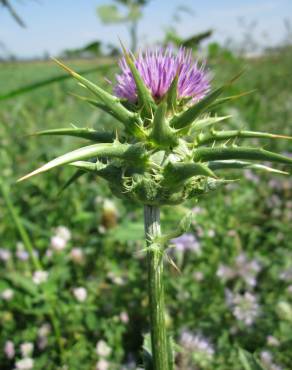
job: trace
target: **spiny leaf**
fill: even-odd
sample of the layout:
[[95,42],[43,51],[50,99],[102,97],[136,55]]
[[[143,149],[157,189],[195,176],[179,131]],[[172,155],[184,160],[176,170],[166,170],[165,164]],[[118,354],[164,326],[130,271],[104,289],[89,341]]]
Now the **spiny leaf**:
[[96,172],[100,170],[106,166],[106,165],[98,161],[94,162],[81,161],[78,161],[74,162],[68,164],[71,166],[76,167],[80,169],[81,170],[89,172]]
[[146,85],[145,84],[140,74],[135,65],[133,58],[126,50],[122,43],[120,42],[122,47],[124,56],[128,66],[131,71],[133,77],[136,85],[139,106],[142,108],[142,113],[144,110],[144,114],[146,118],[151,118],[152,114],[152,112],[155,108],[155,103],[153,99],[150,91]]
[[153,123],[153,127],[152,131],[149,136],[150,140],[162,148],[168,148],[177,145],[177,139],[174,130],[170,128],[168,123],[166,119],[167,103],[162,101],[158,107],[154,115]]
[[222,86],[213,91],[198,102],[180,114],[175,116],[171,121],[172,126],[178,129],[183,128],[189,125],[202,113],[229,87],[241,74],[240,73],[231,80]]
[[71,93],[70,94],[70,95],[82,101],[84,101],[96,108],[98,108],[111,115],[118,120],[119,120],[119,115],[116,115],[114,111],[107,105],[100,101],[90,98],[86,96],[82,96],[77,94]]
[[221,98],[217,99],[214,103],[209,106],[209,109],[213,109],[216,108],[221,105],[226,103],[240,98],[244,96],[246,96],[255,92],[257,90],[255,89],[235,95],[223,98]]
[[107,108],[112,111],[113,115],[120,121],[125,124],[131,124],[137,119],[135,114],[127,110],[120,102],[118,98],[112,95],[83,77],[56,59],[53,60],[64,69],[73,77],[77,80],[91,92],[98,97]]
[[115,137],[113,133],[101,132],[97,131],[93,129],[85,128],[60,128],[62,129],[58,129],[46,130],[37,132],[31,135],[34,136],[45,136],[49,135],[66,136],[71,136],[78,137],[86,139],[97,142],[106,143],[114,142],[113,141]]
[[231,115],[227,115],[229,116],[213,117],[207,117],[200,119],[196,120],[192,125],[190,132],[190,134],[205,129],[205,128],[232,117]]
[[216,141],[221,141],[230,139],[235,138],[257,138],[280,139],[285,139],[292,140],[292,137],[283,135],[272,134],[270,133],[250,131],[234,130],[230,130],[228,131],[212,131],[208,133],[199,135],[197,139],[197,143],[200,145]]
[[38,169],[32,172],[17,181],[22,181],[40,173],[42,173],[65,164],[77,161],[94,157],[122,158],[130,160],[134,160],[141,156],[144,152],[143,148],[139,144],[135,145],[121,144],[116,142],[112,144],[107,143],[97,144],[92,145],[81,148],[65,154],[49,162]]
[[215,161],[209,162],[208,167],[213,170],[236,169],[252,169],[266,171],[272,173],[276,173],[286,175],[290,174],[287,172],[272,168],[271,167],[259,164],[255,164],[250,162],[241,161],[233,160],[224,160],[222,161]]
[[178,70],[167,92],[165,96],[165,99],[167,103],[167,107],[171,112],[175,112],[177,104],[177,98],[178,86],[179,70]]
[[258,148],[244,147],[215,147],[213,148],[199,148],[194,151],[194,161],[198,162],[201,161],[206,161],[230,159],[236,159],[259,160],[277,162],[287,164],[292,164],[292,158],[287,157],[279,154],[262,149]]
[[165,186],[169,187],[177,185],[182,183],[194,176],[206,176],[216,178],[216,176],[211,169],[206,166],[202,164],[196,163],[187,163],[180,162],[176,163],[170,163],[165,167],[164,172],[164,180]]

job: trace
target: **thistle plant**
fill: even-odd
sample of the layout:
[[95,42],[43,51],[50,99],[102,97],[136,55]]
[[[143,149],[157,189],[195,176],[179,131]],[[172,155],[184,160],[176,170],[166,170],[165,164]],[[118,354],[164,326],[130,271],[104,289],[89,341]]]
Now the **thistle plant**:
[[37,135],[66,135],[79,137],[92,142],[92,144],[67,153],[51,161],[19,180],[23,180],[66,164],[77,169],[69,183],[87,172],[93,173],[107,181],[114,196],[136,202],[144,207],[144,218],[147,258],[149,307],[153,369],[158,370],[169,370],[173,368],[172,352],[166,331],[164,313],[164,296],[163,267],[168,246],[170,240],[181,235],[187,230],[190,220],[190,215],[180,222],[178,228],[168,233],[162,234],[160,228],[160,207],[166,205],[176,205],[192,198],[196,199],[209,192],[214,191],[233,180],[224,177],[225,169],[252,169],[283,174],[288,173],[257,162],[275,162],[292,165],[292,158],[257,147],[238,144],[243,139],[253,138],[262,139],[291,139],[291,137],[262,132],[216,129],[230,116],[219,116],[213,113],[218,106],[233,100],[239,96],[221,97],[237,77],[215,89],[211,89],[211,80],[204,64],[200,64],[193,57],[191,51],[181,48],[177,53],[170,48],[145,51],[135,56],[124,49],[124,55],[120,62],[120,73],[116,75],[116,83],[111,94],[78,74],[60,62],[55,61],[77,80],[91,94],[81,99],[105,112],[121,123],[123,128],[117,132],[103,132],[87,128],[63,128],[38,132]]

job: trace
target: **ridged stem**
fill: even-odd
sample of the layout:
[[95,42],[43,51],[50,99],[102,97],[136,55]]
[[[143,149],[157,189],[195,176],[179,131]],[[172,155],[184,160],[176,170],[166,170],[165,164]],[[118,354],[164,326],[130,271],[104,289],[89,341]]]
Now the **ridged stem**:
[[160,211],[158,207],[148,206],[144,206],[144,217],[145,233],[147,244],[148,286],[149,304],[151,331],[152,354],[153,356],[154,370],[172,370],[169,368],[168,355],[168,344],[166,332],[165,319],[164,287],[163,278],[163,263],[162,252],[159,247],[152,243],[152,238],[161,234],[160,227]]

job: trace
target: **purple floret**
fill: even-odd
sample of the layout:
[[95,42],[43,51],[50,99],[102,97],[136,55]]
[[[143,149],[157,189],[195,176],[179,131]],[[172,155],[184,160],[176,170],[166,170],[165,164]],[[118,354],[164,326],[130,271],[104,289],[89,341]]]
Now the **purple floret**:
[[[133,56],[136,67],[142,78],[146,86],[149,88],[154,99],[158,100],[163,97],[168,90],[175,76],[178,72],[178,98],[190,98],[193,103],[203,98],[210,89],[210,79],[208,75],[204,70],[205,64],[198,66],[198,61],[193,58],[191,50],[181,47],[176,55],[171,47],[167,47],[166,49],[158,48],[154,50],[148,50],[144,53],[140,52],[137,58]],[[118,62],[121,69],[121,73],[116,75],[117,84],[114,88],[114,94],[120,98],[125,99],[133,103],[137,102],[137,94],[135,81],[124,57]]]

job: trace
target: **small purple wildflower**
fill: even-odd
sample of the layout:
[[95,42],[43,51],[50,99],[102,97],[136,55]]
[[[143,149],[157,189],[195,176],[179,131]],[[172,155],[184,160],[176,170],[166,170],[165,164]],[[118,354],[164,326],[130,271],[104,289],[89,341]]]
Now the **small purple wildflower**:
[[[154,99],[157,100],[161,99],[168,90],[177,73],[178,73],[178,99],[185,98],[191,98],[193,103],[203,98],[210,89],[210,78],[204,70],[205,65],[198,66],[198,61],[193,58],[191,50],[180,48],[176,55],[172,47],[166,48],[158,48],[154,50],[148,50],[144,53],[140,52],[137,57],[132,56],[137,69],[145,84],[149,88]],[[119,63],[121,69],[121,73],[116,75],[117,84],[114,88],[114,94],[120,98],[128,100],[134,104],[137,100],[136,85],[132,74],[124,56]]]
[[186,349],[190,351],[192,351],[192,353],[199,353],[206,356],[211,358],[215,353],[214,347],[213,346],[208,339],[202,336],[201,334],[197,333],[193,333],[187,330],[183,330],[180,337],[180,344]]
[[199,254],[201,250],[201,246],[199,242],[195,237],[193,234],[187,233],[186,233],[177,238],[171,240],[171,243],[175,244],[176,250],[182,252],[189,250]]
[[232,313],[236,319],[248,327],[252,326],[258,317],[260,313],[260,307],[257,300],[257,297],[249,292],[245,292],[244,294],[236,294],[226,289],[226,301],[227,305],[231,308]]

